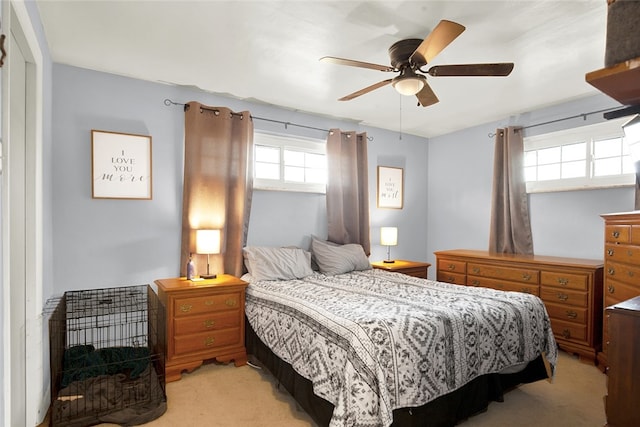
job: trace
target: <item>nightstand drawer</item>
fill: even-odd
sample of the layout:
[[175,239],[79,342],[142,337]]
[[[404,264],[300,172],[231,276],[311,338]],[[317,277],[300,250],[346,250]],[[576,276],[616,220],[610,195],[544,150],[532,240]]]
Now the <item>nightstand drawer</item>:
[[175,353],[178,356],[184,354],[190,354],[196,352],[215,350],[217,348],[228,346],[234,346],[241,345],[241,332],[239,327],[225,330],[208,332],[174,337]]
[[214,330],[226,329],[240,326],[240,311],[236,310],[236,311],[213,313],[202,315],[179,318],[175,319],[174,324],[174,332],[176,336],[180,335],[184,335],[192,333],[203,332]]
[[226,310],[237,309],[240,305],[240,293],[226,293],[224,294],[216,294],[205,296],[201,296],[190,298],[176,298],[174,302],[174,312],[176,317]]

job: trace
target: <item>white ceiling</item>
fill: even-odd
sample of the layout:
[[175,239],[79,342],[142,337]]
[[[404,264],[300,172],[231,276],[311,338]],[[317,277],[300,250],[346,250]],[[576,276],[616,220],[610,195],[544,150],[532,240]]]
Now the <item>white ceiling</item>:
[[[597,93],[584,79],[585,73],[604,67],[607,4],[604,0],[504,1],[165,1],[79,1],[37,0],[53,62],[60,63],[153,81],[197,87],[209,92],[281,106],[288,109],[354,120],[366,125],[430,137],[481,124]],[[338,98],[394,75],[377,71],[318,62],[321,56],[334,56],[388,65],[387,47],[403,38],[425,38],[442,18],[463,24],[467,29],[428,65],[486,62],[515,62],[515,68],[509,77],[428,77],[429,84],[440,99],[439,103],[426,108],[416,106],[416,97],[401,97],[390,85],[350,101],[340,102]]]

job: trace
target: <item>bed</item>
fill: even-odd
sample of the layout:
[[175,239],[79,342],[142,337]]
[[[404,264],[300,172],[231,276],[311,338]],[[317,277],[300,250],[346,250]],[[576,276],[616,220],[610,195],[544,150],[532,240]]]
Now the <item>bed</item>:
[[501,400],[504,392],[518,383],[535,381],[552,375],[557,359],[557,348],[546,311],[540,299],[529,294],[447,284],[371,268],[360,245],[336,245],[313,238],[311,246],[314,261],[320,266],[317,270],[311,269],[311,253],[297,248],[245,248],[245,263],[249,272],[242,278],[250,283],[246,293],[247,349],[268,368],[320,426],[449,426],[485,409],[491,400]]

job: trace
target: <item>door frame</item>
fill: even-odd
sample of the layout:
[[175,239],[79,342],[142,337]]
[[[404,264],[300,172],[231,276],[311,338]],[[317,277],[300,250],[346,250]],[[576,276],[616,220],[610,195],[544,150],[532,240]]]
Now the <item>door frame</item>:
[[[25,116],[25,157],[24,161],[25,175],[25,203],[24,210],[26,227],[25,234],[17,237],[23,240],[24,251],[14,250],[9,238],[10,208],[12,196],[9,190],[9,176],[2,175],[2,328],[2,347],[4,356],[2,369],[4,400],[4,425],[12,425],[12,420],[23,419],[27,426],[38,425],[44,418],[50,402],[49,376],[45,377],[44,360],[49,348],[45,343],[43,325],[43,174],[43,54],[26,5],[23,0],[2,1],[2,30],[7,36],[15,38],[26,61],[25,81],[27,90],[22,94],[10,92],[9,75],[11,71],[11,51],[6,52],[5,64],[1,70],[2,90],[2,170],[7,172],[12,161],[10,154],[11,148],[10,104],[13,97],[24,96],[26,101]],[[13,368],[17,366],[11,346],[11,334],[16,332],[15,320],[11,319],[9,307],[11,294],[11,286],[24,286],[24,319],[18,319],[24,326],[25,372],[14,373]],[[23,283],[11,283],[11,267],[16,257],[21,257],[25,267]],[[25,382],[25,396],[12,395],[11,386],[15,380]],[[25,408],[25,414],[12,414],[14,407]]]

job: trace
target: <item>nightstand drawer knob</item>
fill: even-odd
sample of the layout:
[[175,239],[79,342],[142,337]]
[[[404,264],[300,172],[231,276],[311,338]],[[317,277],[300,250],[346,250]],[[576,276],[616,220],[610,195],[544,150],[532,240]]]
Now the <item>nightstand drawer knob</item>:
[[206,320],[203,323],[206,328],[210,328],[214,326],[215,322],[214,320],[208,320],[210,319]]
[[230,298],[225,301],[225,305],[227,305],[229,307],[233,307],[237,306],[237,300],[234,298]]
[[207,337],[204,342],[204,345],[207,346],[212,346],[214,344],[215,340],[213,337]]
[[180,310],[185,313],[190,312],[192,308],[192,305],[190,304],[181,304],[180,306]]

